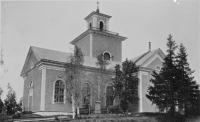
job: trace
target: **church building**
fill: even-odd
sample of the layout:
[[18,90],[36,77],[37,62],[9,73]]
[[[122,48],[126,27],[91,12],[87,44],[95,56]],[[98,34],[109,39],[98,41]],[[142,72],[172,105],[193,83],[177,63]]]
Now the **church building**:
[[[112,91],[112,80],[115,76],[114,72],[110,72],[106,73],[104,81],[101,81],[100,80],[100,76],[98,68],[96,64],[97,60],[96,57],[101,54],[103,54],[103,58],[109,62],[107,69],[114,69],[115,65],[122,63],[122,42],[126,40],[126,37],[122,36],[118,33],[110,31],[109,25],[109,21],[111,16],[101,13],[97,7],[97,10],[92,12],[84,18],[87,24],[87,30],[81,34],[74,39],[70,43],[80,48],[84,55],[84,72],[81,76],[82,90],[89,89],[89,95],[82,94],[81,98],[82,100],[81,107],[83,107],[88,101],[90,105],[92,110],[97,113],[101,113],[101,109],[105,108],[109,105],[115,104],[109,100],[109,96],[108,92]],[[63,52],[31,46],[29,50],[22,70],[20,75],[24,78],[23,99],[23,111],[42,112],[57,112],[72,113],[72,105],[67,101],[66,94],[67,94],[66,87],[66,83],[64,78],[65,74],[65,70],[64,65],[69,57],[70,53]],[[151,73],[155,70],[159,72],[161,68],[163,60],[165,56],[161,49],[151,50],[151,45],[149,42],[149,51],[140,55],[140,56],[131,59],[139,68],[138,78],[140,79],[138,87],[139,104],[133,107],[137,108],[135,112],[157,112],[158,110],[155,105],[152,105],[151,101],[146,98],[147,90],[150,84]],[[101,88],[98,90],[100,97],[97,96],[96,89]],[[97,85],[99,80],[100,82],[100,86]]]

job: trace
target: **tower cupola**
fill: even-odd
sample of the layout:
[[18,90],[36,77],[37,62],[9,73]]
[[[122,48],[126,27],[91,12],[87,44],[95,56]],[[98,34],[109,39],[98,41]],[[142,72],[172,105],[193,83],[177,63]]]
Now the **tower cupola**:
[[109,20],[111,17],[111,16],[104,14],[100,13],[99,7],[97,2],[97,10],[92,12],[86,17],[85,18],[87,25],[88,29],[91,28],[95,28],[101,30],[101,31],[106,30],[108,31],[109,29]]

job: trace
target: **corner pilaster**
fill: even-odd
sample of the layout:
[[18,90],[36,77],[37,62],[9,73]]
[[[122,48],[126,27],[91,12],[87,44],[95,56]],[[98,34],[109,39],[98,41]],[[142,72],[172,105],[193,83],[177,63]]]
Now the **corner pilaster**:
[[140,81],[139,82],[139,112],[143,112],[143,91],[142,93],[143,88],[142,87],[143,83],[142,79],[142,75],[148,75],[148,72],[140,71],[138,73],[138,77]]
[[42,72],[42,76],[41,85],[41,99],[40,110],[43,111],[45,110],[45,100],[46,86],[46,67],[41,66],[43,67],[41,67]]
[[93,36],[91,32],[90,37],[90,57],[94,56],[93,55]]

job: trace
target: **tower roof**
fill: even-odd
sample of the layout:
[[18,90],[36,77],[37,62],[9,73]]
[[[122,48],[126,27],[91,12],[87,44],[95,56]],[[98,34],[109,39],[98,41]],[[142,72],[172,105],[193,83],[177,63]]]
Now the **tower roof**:
[[112,16],[107,15],[102,13],[99,13],[99,11],[94,11],[92,12],[87,16],[83,19],[88,20],[91,16],[96,15],[102,16],[110,19]]
[[95,28],[91,28],[87,30],[81,34],[69,43],[73,44],[71,45],[73,45],[86,36],[91,33],[99,34],[103,36],[108,36],[119,40],[123,41],[128,38],[121,36],[117,33],[109,31],[100,31]]

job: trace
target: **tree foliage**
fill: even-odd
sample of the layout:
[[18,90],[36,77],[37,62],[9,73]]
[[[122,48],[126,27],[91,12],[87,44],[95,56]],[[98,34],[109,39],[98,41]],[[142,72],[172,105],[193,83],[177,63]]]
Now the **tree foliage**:
[[187,56],[186,52],[185,47],[181,44],[178,55],[175,54],[175,50],[176,50],[178,46],[176,44],[171,35],[169,35],[167,45],[167,54],[164,60],[163,65],[160,71],[161,72],[153,71],[152,75],[153,77],[150,81],[153,85],[148,87],[148,94],[146,94],[146,96],[152,103],[157,105],[161,111],[166,110],[166,111],[171,113],[172,116],[174,116],[177,106],[180,111],[183,107],[185,109],[193,104],[192,100],[196,101],[196,93],[194,92],[198,91],[198,86],[197,86],[195,81],[193,81],[193,77],[190,75],[194,72],[189,68],[189,64],[187,61]]
[[3,95],[3,90],[0,86],[0,99],[1,97],[2,93]]
[[[8,71],[8,68],[5,67],[5,63],[3,58],[3,50],[1,46],[1,52],[0,52],[1,54],[0,54],[0,66],[1,67],[0,70],[1,70],[1,73],[2,73],[0,78],[3,79],[3,74],[5,74]],[[0,92],[2,92],[0,91]],[[1,93],[0,94],[1,94]]]
[[17,102],[16,101],[16,94],[12,87],[11,87],[9,83],[8,84],[7,89],[8,87],[8,93],[5,100],[4,99],[4,103],[6,107],[7,114],[10,115],[14,114],[16,111]]
[[163,67],[161,69],[159,74],[155,71],[154,70],[152,75],[154,78],[149,81],[154,84],[152,85],[154,86],[149,86],[148,90],[149,92],[150,93],[146,95],[149,100],[153,102],[152,103],[157,105],[161,111],[162,110],[166,109],[167,110],[171,109],[172,115],[175,111],[175,105],[177,102],[176,90],[178,86],[176,76],[176,63],[175,61],[176,57],[174,52],[177,47],[177,46],[171,35],[169,35],[167,45],[167,54],[165,58],[163,63]]
[[2,113],[2,111],[3,105],[4,105],[2,100],[1,99],[0,97],[0,113]]
[[101,54],[97,56],[97,60],[96,65],[99,66],[101,72],[105,71],[106,70],[106,66],[110,63],[108,61],[103,59],[103,54]]
[[1,98],[2,93],[3,95],[3,90],[0,86],[0,114],[2,112],[2,108],[4,104],[3,103],[2,99]]
[[82,68],[84,60],[84,56],[81,50],[81,49],[76,46],[75,45],[74,52],[74,53],[69,56],[69,58],[68,63],[67,61],[65,65],[66,77],[66,90],[68,94],[67,93],[67,97],[66,95],[68,101],[73,104],[73,109],[75,109],[74,107],[78,107],[79,110],[79,106],[81,101],[80,97],[81,99],[81,72],[80,68]]
[[137,76],[138,69],[139,69],[133,62],[126,59],[122,64],[122,68],[120,65],[116,65],[115,68],[115,73],[114,88],[114,92],[115,96],[118,96],[121,101],[120,104],[121,107],[124,112],[127,112],[129,105],[129,103],[138,103],[139,98],[138,97],[138,86],[139,80]]
[[102,85],[100,84],[103,83],[105,79],[105,75],[104,75],[106,71],[106,68],[109,63],[107,60],[104,60],[103,54],[101,54],[97,56],[97,60],[96,64],[99,68],[100,74],[100,82],[98,79],[97,85],[98,83],[97,95],[99,97],[97,97],[99,101],[101,96],[100,95],[100,89]]
[[[186,49],[182,43],[179,47],[179,51],[177,55],[177,64],[178,74],[177,76],[179,87],[177,90],[178,98],[178,103],[179,109],[185,110],[185,115],[186,115],[200,111],[196,108],[200,108],[198,107],[199,105],[199,92],[198,87],[199,87],[196,83],[196,81],[194,81],[194,77],[192,75],[193,72],[189,66],[187,59],[188,53],[187,55]],[[189,113],[189,110],[193,110],[191,111]]]

